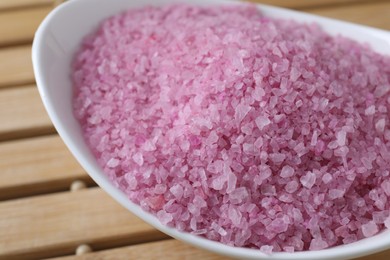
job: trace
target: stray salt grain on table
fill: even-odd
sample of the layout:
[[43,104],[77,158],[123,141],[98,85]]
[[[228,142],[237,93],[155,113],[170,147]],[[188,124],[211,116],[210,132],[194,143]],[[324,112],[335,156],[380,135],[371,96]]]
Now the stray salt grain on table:
[[374,235],[390,225],[389,212],[390,181],[388,168],[390,161],[389,148],[390,132],[388,119],[390,80],[390,57],[377,54],[368,47],[340,36],[331,37],[314,24],[301,24],[293,21],[264,18],[254,5],[245,4],[237,6],[194,7],[187,5],[176,5],[160,8],[151,7],[128,11],[105,20],[96,32],[87,37],[75,58],[73,75],[75,88],[74,111],[82,126],[85,138],[106,174],[131,200],[158,217],[163,224],[233,246],[259,248],[265,252],[316,250],[349,243]]

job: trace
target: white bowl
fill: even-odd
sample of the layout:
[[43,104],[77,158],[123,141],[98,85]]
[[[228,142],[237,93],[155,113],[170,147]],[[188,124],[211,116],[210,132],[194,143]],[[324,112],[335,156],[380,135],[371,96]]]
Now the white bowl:
[[[121,0],[73,0],[59,6],[49,14],[40,26],[35,36],[32,54],[35,76],[39,91],[46,109],[55,127],[65,143],[78,161],[99,186],[130,211],[159,230],[173,237],[198,247],[220,254],[241,259],[294,259],[298,260],[321,259],[348,259],[370,254],[390,248],[390,230],[383,231],[373,237],[364,239],[354,243],[317,251],[307,251],[291,253],[274,253],[268,256],[258,250],[228,246],[167,227],[161,224],[156,217],[144,211],[137,205],[133,203],[111,183],[97,163],[89,148],[84,141],[79,124],[73,115],[72,104],[71,61],[84,36],[94,30],[103,19],[127,9],[149,5],[163,5],[175,2],[183,2],[200,5],[223,4],[234,4],[234,2],[221,0],[175,0],[145,0],[141,1]],[[315,22],[321,25],[324,30],[332,34],[341,34],[362,42],[367,42],[378,52],[390,54],[390,36],[389,32],[312,15],[285,9],[262,5],[258,5],[265,16],[284,18],[290,18],[303,22]]]

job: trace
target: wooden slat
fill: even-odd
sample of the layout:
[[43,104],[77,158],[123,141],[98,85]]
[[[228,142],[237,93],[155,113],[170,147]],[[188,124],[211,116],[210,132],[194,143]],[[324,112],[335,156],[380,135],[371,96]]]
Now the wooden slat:
[[0,10],[5,10],[15,8],[28,7],[46,5],[51,5],[53,4],[55,0],[1,0],[0,3]]
[[356,260],[389,260],[390,258],[390,250],[386,251],[385,251],[371,255],[359,258],[354,259]]
[[0,200],[64,190],[69,189],[71,183],[76,180],[81,180],[90,185],[94,183],[72,156],[63,143],[58,135],[51,136],[47,136],[0,143]]
[[0,91],[0,123],[0,140],[4,140],[22,137],[28,137],[42,134],[53,133],[55,132],[54,128],[51,123],[44,108],[41,100],[39,96],[38,91],[35,86],[26,86],[13,89],[5,89]]
[[252,2],[253,2],[266,4],[283,7],[297,9],[305,9],[309,8],[327,6],[352,4],[362,2],[373,2],[377,0],[330,0],[293,0],[295,1],[289,0],[248,0]]
[[34,77],[32,68],[31,55],[31,48],[28,44],[27,46],[22,46],[6,48],[0,49],[0,87],[7,87],[15,85],[29,84],[34,82]]
[[0,222],[0,259],[32,259],[58,256],[66,254],[72,254],[79,244],[86,243],[97,249],[159,240],[167,237],[130,213],[118,204],[99,188],[91,188],[74,192],[67,192],[2,202],[0,206],[1,217]]
[[0,45],[6,45],[24,43],[31,42],[34,34],[39,24],[52,8],[50,7],[37,7],[39,8],[20,9],[16,10],[6,11],[0,12]]
[[[189,260],[196,260],[200,259],[205,260],[229,260],[230,258],[221,256],[195,248],[176,240],[167,240],[145,244],[125,247],[97,252],[84,254],[85,255],[61,257],[50,259],[51,260],[103,260],[126,259],[148,260],[152,259],[167,260],[180,260],[184,259]],[[356,260],[386,260],[390,259],[390,251],[387,251],[379,253],[373,255],[355,259]]]
[[144,244],[103,251],[77,256],[59,257],[51,260],[108,260],[121,259],[154,260],[184,260],[182,259],[191,260],[227,260],[232,259],[221,256],[199,249],[193,247],[176,240],[171,239],[167,240]]
[[348,21],[366,25],[376,27],[387,30],[390,30],[390,0],[385,2],[369,3],[360,4],[352,6],[326,8],[322,8],[310,10],[310,12],[321,15],[333,18],[340,19]]

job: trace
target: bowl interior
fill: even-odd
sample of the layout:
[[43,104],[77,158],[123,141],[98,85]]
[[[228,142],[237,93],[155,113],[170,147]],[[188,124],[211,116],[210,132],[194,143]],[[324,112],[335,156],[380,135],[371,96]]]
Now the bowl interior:
[[[127,209],[158,229],[174,237],[199,247],[232,257],[243,259],[346,259],[368,254],[390,247],[390,231],[387,230],[373,237],[350,244],[319,251],[288,253],[277,253],[270,255],[266,255],[258,250],[232,247],[208,240],[164,226],[152,215],[143,211],[140,207],[129,201],[125,195],[113,186],[101,169],[84,141],[79,124],[73,115],[72,102],[71,62],[75,52],[84,36],[93,31],[103,19],[127,9],[150,5],[161,5],[180,2],[205,5],[216,4],[234,4],[234,2],[221,0],[194,0],[190,1],[178,0],[162,0],[158,1],[150,0],[139,1],[119,0],[73,0],[60,6],[50,13],[37,31],[33,46],[33,59],[34,71],[39,91],[46,109],[53,123],[63,140],[75,157],[96,183]],[[362,42],[367,42],[376,50],[382,53],[390,54],[390,34],[384,31],[319,17],[289,10],[267,6],[259,5],[265,16],[293,19],[304,22],[317,22],[327,31],[332,34],[341,34]]]

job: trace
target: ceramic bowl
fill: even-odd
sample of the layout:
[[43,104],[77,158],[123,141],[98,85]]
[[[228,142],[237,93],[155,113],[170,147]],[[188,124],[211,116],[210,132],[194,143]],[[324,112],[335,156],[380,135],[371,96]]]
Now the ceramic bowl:
[[[136,8],[149,5],[159,6],[174,3],[183,2],[198,5],[235,4],[237,2],[222,0],[188,0],[184,1],[162,0],[71,0],[55,8],[43,21],[36,33],[33,45],[32,56],[35,76],[39,91],[45,107],[57,131],[69,149],[82,166],[95,182],[117,201],[134,214],[159,230],[175,238],[200,248],[231,257],[242,259],[304,260],[321,259],[348,259],[369,254],[390,248],[390,230],[383,231],[373,237],[364,239],[354,243],[317,251],[307,251],[291,253],[274,253],[270,255],[264,254],[259,250],[229,246],[170,228],[161,224],[156,217],[144,211],[137,205],[128,200],[126,196],[111,183],[97,163],[92,153],[84,141],[79,123],[73,115],[72,102],[71,61],[84,36],[95,30],[102,20],[130,8]],[[378,52],[390,54],[390,33],[385,31],[290,10],[263,5],[257,5],[265,16],[292,19],[302,22],[314,22],[320,24],[324,30],[331,34],[340,34],[362,42],[367,42]]]

